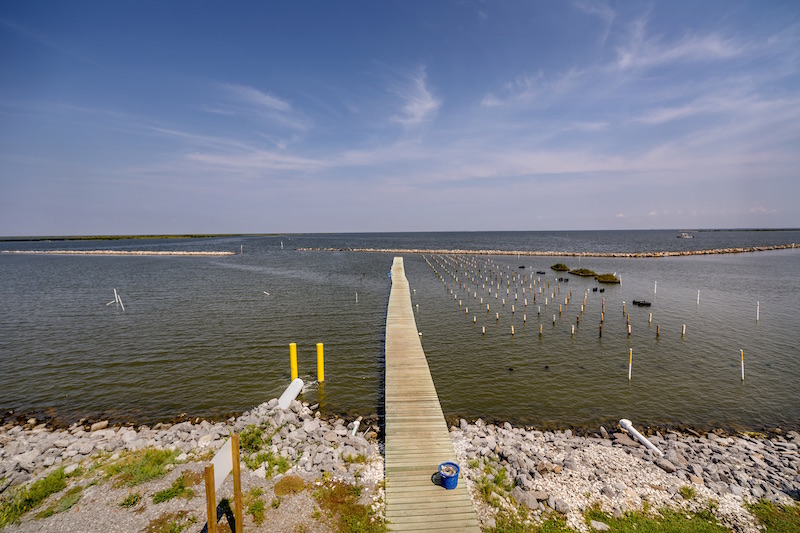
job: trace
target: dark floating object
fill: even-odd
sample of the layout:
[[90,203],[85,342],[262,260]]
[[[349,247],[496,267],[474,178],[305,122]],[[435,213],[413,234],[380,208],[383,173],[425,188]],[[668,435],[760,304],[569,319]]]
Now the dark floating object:
[[549,365],[545,365],[544,369],[547,370],[549,370]]
[[633,299],[633,304],[638,306],[641,307],[649,307],[651,306],[651,302],[646,301],[634,300]]
[[605,292],[605,288],[600,288],[599,291],[600,292],[602,293]]
[[536,271],[536,274],[539,275],[546,275],[546,272],[544,271]]
[[513,367],[509,367],[508,370],[508,371],[513,372],[514,370],[514,368]]
[[598,288],[597,287],[593,287],[592,290],[593,292],[597,292],[598,290]]
[[569,278],[564,278],[563,280],[565,283],[569,281]]
[[523,265],[521,265],[517,268],[521,269],[525,269],[526,267]]

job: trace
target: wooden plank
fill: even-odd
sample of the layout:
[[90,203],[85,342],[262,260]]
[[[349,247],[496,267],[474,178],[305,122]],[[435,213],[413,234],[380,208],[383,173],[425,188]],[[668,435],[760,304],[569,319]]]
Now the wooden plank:
[[387,528],[392,531],[480,531],[478,520],[464,483],[460,483],[454,490],[446,490],[432,481],[440,462],[454,461],[456,457],[438,397],[420,341],[411,304],[410,293],[401,257],[396,257],[392,267],[392,283],[386,319],[385,370],[385,455]]

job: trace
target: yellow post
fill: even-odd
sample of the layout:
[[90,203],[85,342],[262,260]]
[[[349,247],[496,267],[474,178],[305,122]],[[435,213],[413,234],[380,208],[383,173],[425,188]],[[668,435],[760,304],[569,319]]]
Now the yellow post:
[[298,377],[297,358],[297,354],[296,343],[290,343],[290,358],[291,376],[291,380],[297,379]]
[[317,353],[317,366],[318,382],[324,382],[324,350],[323,343],[316,343]]

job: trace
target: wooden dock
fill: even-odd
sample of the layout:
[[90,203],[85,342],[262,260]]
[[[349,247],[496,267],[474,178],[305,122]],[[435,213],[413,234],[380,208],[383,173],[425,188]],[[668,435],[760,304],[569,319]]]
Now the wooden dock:
[[395,257],[392,268],[392,282],[386,322],[385,365],[385,449],[386,517],[389,531],[481,531],[463,478],[454,490],[447,490],[432,481],[440,463],[447,461],[457,462],[447,427],[418,333],[412,308],[409,288],[402,257]]

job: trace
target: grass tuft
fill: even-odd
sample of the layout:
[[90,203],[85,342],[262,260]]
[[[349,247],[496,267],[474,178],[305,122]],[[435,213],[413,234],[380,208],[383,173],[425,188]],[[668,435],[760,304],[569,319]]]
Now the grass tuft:
[[696,496],[696,491],[693,486],[688,485],[684,485],[679,488],[679,494],[686,500],[693,500]]
[[125,508],[130,508],[138,504],[141,500],[141,493],[137,492],[132,492],[118,505]]
[[161,491],[156,492],[153,497],[153,503],[157,504],[165,502],[177,497],[183,497],[187,499],[194,497],[194,491],[188,487],[187,477],[184,473],[175,479],[170,487]]
[[595,520],[605,523],[615,532],[628,533],[628,532],[647,533],[667,532],[676,533],[729,533],[728,529],[721,524],[708,512],[693,513],[665,508],[658,511],[658,515],[650,515],[640,512],[631,512],[620,518],[615,518],[603,512],[597,507],[593,507],[585,513],[586,521]]
[[276,482],[273,489],[277,497],[278,496],[284,496],[300,492],[305,489],[305,484],[302,478],[290,475],[284,477]]

